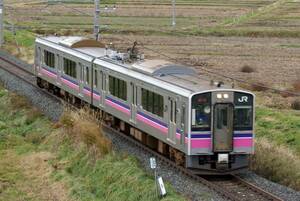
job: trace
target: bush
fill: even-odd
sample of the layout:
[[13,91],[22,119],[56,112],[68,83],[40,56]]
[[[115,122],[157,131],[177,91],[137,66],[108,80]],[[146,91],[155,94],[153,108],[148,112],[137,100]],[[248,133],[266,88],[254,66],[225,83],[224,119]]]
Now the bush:
[[29,108],[30,106],[30,105],[28,101],[25,97],[17,95],[18,94],[12,93],[10,96],[10,100],[11,106],[14,108],[12,109],[16,109]]
[[94,154],[102,156],[107,154],[111,152],[112,148],[112,144],[110,140],[104,135],[102,129],[99,125],[98,120],[92,114],[89,110],[85,109],[81,109],[80,111],[76,112],[77,111],[66,110],[62,116],[60,122],[65,130],[66,135],[67,134],[74,140],[84,143]]
[[256,173],[274,181],[293,188],[296,190],[300,190],[300,158],[296,154],[286,147],[282,146],[275,145],[263,138],[257,139],[255,144],[256,148],[255,154],[252,156],[250,166],[252,170],[256,172]]
[[295,99],[291,104],[291,108],[295,110],[300,110],[300,99]]
[[241,72],[246,73],[250,73],[255,72],[255,69],[248,65],[244,65],[240,70]]

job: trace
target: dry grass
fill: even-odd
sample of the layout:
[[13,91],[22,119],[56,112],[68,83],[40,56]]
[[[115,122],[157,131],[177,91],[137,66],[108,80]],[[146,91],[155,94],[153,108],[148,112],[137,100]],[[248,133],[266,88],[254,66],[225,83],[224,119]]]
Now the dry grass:
[[30,108],[30,104],[27,99],[23,96],[21,96],[15,93],[11,93],[10,98],[11,107],[13,107],[13,109],[21,109],[28,108],[26,109]]
[[291,104],[291,108],[295,110],[300,110],[300,99],[295,99]]
[[265,177],[274,181],[293,188],[300,191],[300,158],[296,154],[286,147],[282,146],[275,145],[271,143],[267,140],[263,138],[259,138],[256,142],[256,150],[255,154],[252,158],[251,163],[251,169],[257,173]]
[[240,70],[241,72],[246,73],[250,73],[255,72],[255,69],[252,67],[248,65],[244,65]]
[[92,112],[87,109],[82,109],[78,111],[74,111],[67,109],[62,116],[60,120],[60,124],[64,127],[65,133],[69,135],[73,139],[77,142],[81,143],[81,142],[85,144],[88,148],[98,156],[102,156],[107,154],[111,152],[112,148],[112,144],[110,140],[104,135],[99,123],[95,116]]
[[293,88],[295,92],[300,92],[300,80],[298,80],[293,83]]
[[31,110],[26,111],[26,124],[30,124],[36,120],[38,118],[42,116],[42,114],[40,110],[38,108],[34,107],[30,109]]

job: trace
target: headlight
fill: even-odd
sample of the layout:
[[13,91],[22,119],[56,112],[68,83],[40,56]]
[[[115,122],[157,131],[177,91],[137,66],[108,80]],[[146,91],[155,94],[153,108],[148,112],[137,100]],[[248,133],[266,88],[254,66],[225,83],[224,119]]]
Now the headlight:
[[217,98],[220,99],[222,98],[222,94],[217,94]]
[[229,97],[229,95],[227,94],[223,94],[223,97],[226,99],[230,98]]

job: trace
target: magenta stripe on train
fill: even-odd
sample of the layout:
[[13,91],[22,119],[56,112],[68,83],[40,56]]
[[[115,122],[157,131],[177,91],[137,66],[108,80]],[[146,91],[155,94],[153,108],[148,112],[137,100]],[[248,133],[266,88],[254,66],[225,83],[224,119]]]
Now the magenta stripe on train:
[[168,128],[164,127],[165,126],[160,125],[155,122],[148,119],[139,114],[138,113],[137,118],[138,120],[146,124],[159,130],[164,134],[167,135],[168,131]]
[[128,115],[130,115],[130,110],[128,110],[128,109],[118,105],[118,104],[115,103],[111,101],[106,99],[105,102],[107,104],[115,109],[120,111]]
[[49,77],[53,78],[57,78],[57,75],[51,72],[44,69],[41,69],[42,74],[43,74]]

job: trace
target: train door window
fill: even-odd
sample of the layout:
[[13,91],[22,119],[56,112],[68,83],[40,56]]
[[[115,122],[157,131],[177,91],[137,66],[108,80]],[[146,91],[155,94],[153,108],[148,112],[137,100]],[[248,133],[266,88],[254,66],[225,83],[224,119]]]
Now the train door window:
[[185,130],[185,121],[186,109],[185,105],[182,105],[181,118],[181,128],[184,133]]
[[54,53],[50,52],[46,50],[44,50],[44,61],[45,65],[46,65],[51,68],[55,68],[55,57]]
[[106,82],[104,73],[102,72],[104,71],[100,71],[101,83],[102,87],[101,85],[101,89],[105,91],[106,90],[105,87],[105,82]]
[[89,86],[90,82],[90,76],[89,67],[86,66],[85,69],[85,78],[86,84],[88,84]]
[[72,61],[68,59],[64,58],[64,73],[74,78],[78,77],[77,76],[76,62]]
[[175,104],[174,111],[174,123],[177,123],[177,113],[178,115],[177,107],[177,103],[176,100],[174,104]]
[[177,122],[177,104],[175,100],[171,99],[170,100],[170,121],[176,124]]
[[112,95],[121,99],[127,101],[127,82],[123,80],[116,78],[112,76],[109,76],[109,90]]
[[174,117],[173,108],[174,110],[173,105],[174,103],[172,99],[170,99],[170,121],[173,122],[174,122]]
[[132,104],[136,105],[137,104],[136,99],[136,92],[134,83],[131,82],[131,86],[132,96]]
[[228,123],[227,120],[228,112],[228,108],[221,108],[217,110],[217,114],[216,114],[218,119],[217,120],[217,127],[218,129],[222,129],[223,127],[227,127]]
[[97,88],[98,86],[98,72],[95,68],[94,73],[94,87]]
[[40,64],[41,60],[41,48],[39,46],[38,49],[37,53],[38,57],[37,57],[39,61]]

